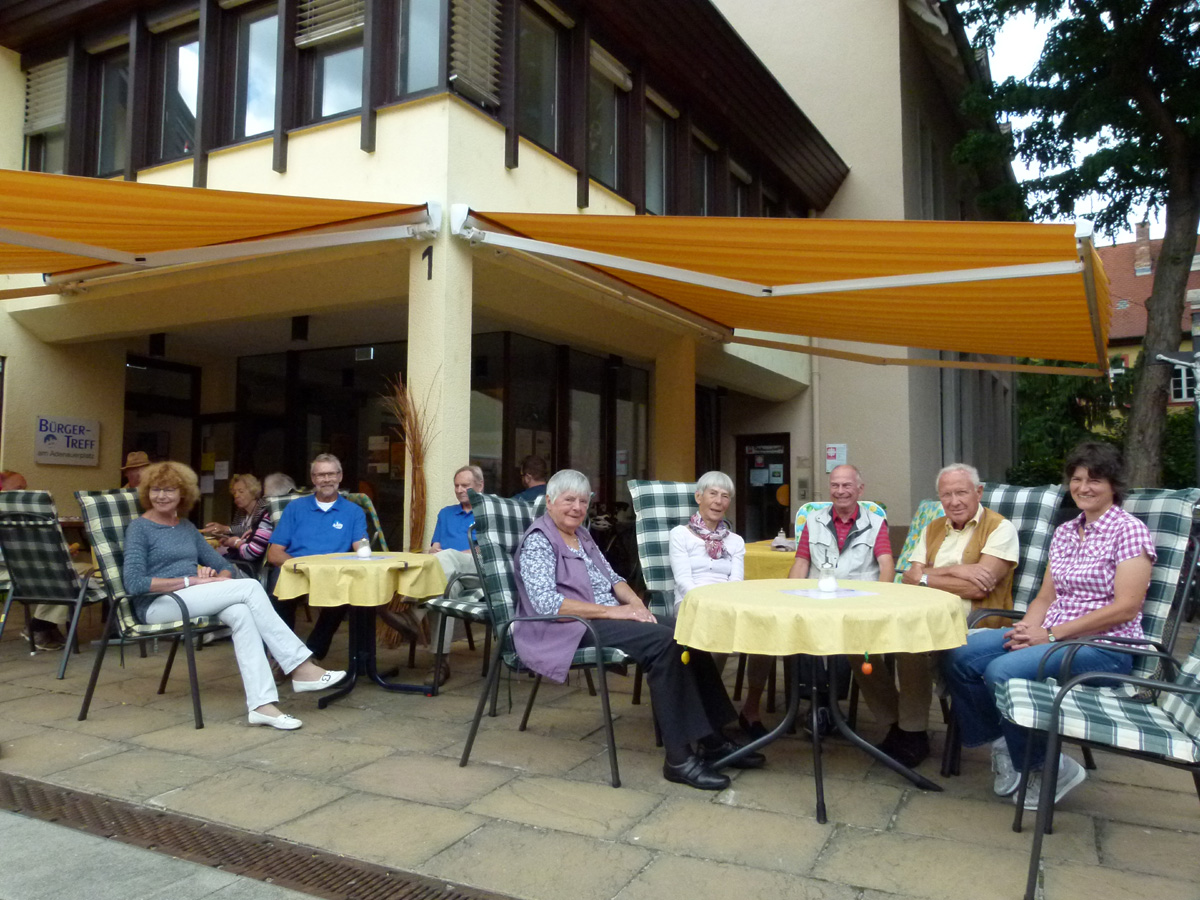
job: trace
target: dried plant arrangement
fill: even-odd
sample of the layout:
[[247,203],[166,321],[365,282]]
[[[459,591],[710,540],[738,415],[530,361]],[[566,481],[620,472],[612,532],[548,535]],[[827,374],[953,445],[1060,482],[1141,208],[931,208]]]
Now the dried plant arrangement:
[[[434,385],[439,383],[440,368],[424,397],[418,399],[400,375],[388,384],[388,392],[383,395],[385,408],[398,422],[393,429],[404,443],[409,458],[411,474],[406,487],[409,505],[408,545],[410,552],[422,552],[427,512],[427,487],[425,473],[426,457],[434,435],[428,431],[428,414],[430,398]],[[424,622],[413,615],[413,600],[396,594],[389,605],[389,610],[410,626],[405,631],[415,631],[415,638],[422,643],[428,643],[428,630]],[[402,635],[379,619],[378,635],[390,649],[398,647]]]

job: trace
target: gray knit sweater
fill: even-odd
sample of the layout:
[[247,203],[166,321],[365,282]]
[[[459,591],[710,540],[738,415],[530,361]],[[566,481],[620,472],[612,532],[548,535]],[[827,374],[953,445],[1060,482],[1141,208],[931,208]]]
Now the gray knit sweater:
[[144,517],[138,517],[126,529],[122,578],[126,591],[132,596],[134,613],[138,620],[144,622],[144,612],[157,596],[151,594],[151,578],[176,578],[196,575],[198,564],[218,570],[232,570],[231,565],[212,549],[190,521],[182,520],[175,526],[167,526],[156,523]]

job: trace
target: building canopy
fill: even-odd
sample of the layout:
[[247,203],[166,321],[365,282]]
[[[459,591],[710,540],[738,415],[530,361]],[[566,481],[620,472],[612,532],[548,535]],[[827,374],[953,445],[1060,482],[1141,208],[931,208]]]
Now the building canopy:
[[367,241],[415,237],[436,233],[440,211],[431,211],[424,205],[349,201],[166,186],[0,169],[0,274],[43,273],[55,281],[97,274],[260,255]]
[[725,328],[964,353],[1094,363],[1093,375],[1107,370],[1106,339],[1109,321],[1107,282],[1087,230],[1077,234],[1075,226],[1024,223],[564,215],[481,212],[454,207],[454,232],[475,241],[587,264]]

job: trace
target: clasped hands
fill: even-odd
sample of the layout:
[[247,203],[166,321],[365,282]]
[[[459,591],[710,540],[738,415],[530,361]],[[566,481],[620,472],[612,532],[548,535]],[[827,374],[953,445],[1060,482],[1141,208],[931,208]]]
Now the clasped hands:
[[1022,620],[1017,622],[1012,629],[1006,633],[1005,649],[1009,651],[1048,643],[1048,630],[1039,625],[1033,625]]
[[231,570],[223,570],[219,571],[213,568],[205,566],[197,566],[197,573],[195,577],[189,577],[190,586],[222,580],[231,578],[233,574]]
[[950,567],[948,573],[964,580],[975,586],[986,594],[991,592],[996,586],[997,578],[993,572],[985,565],[981,563],[961,564]]

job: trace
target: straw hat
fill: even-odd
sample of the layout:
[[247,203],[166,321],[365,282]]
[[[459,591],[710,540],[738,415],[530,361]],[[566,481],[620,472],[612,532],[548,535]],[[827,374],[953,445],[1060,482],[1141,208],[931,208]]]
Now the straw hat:
[[121,466],[121,471],[145,467],[150,465],[150,460],[148,454],[143,451],[134,451],[127,454],[125,465]]

